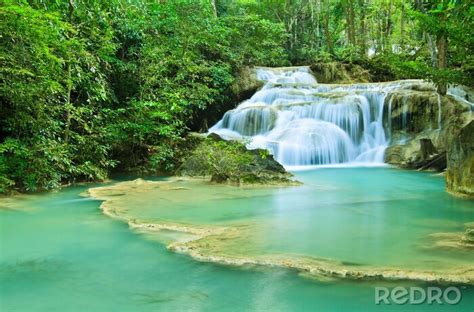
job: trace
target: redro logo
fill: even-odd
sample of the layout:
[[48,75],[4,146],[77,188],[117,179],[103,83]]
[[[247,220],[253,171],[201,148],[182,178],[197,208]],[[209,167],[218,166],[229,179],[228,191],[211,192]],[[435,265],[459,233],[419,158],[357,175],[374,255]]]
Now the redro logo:
[[384,287],[375,287],[375,304],[379,305],[384,304],[388,305],[393,304],[397,305],[410,304],[416,305],[419,304],[445,304],[454,305],[459,303],[463,297],[459,288],[451,286],[443,290],[441,287],[429,287],[425,288],[417,287],[396,287],[392,289]]

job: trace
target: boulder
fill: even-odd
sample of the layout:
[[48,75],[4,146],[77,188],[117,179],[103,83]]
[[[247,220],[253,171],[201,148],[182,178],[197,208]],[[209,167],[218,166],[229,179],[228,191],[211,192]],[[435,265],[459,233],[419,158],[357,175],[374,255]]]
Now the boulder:
[[389,130],[391,141],[385,155],[385,161],[390,164],[406,168],[436,170],[440,171],[446,169],[446,154],[448,149],[464,124],[472,117],[468,106],[452,96],[439,97],[430,84],[420,82],[408,85],[403,88],[395,90],[389,93],[385,101],[384,118],[385,127]]
[[398,166],[404,168],[408,168],[412,167],[412,164],[416,162],[418,157],[418,146],[411,144],[409,145],[392,145],[387,148],[385,152],[384,161],[389,164]]
[[257,79],[256,69],[248,67],[242,67],[238,72],[236,78],[231,87],[232,91],[235,96],[237,103],[249,98],[259,89],[264,85],[263,81]]
[[430,159],[430,157],[438,153],[437,152],[437,151],[433,144],[431,139],[427,138],[422,138],[424,139],[420,139],[420,146],[421,156],[421,160],[425,161]]
[[466,195],[464,196],[474,197],[474,120],[472,120],[460,130],[458,135],[452,138],[452,144],[448,147],[447,158],[446,185],[448,191],[455,194]]
[[[435,91],[419,91],[411,89],[400,89],[390,93],[387,97],[386,103],[387,111],[389,106],[391,108],[389,116],[386,116],[387,123],[389,124],[393,131],[404,131],[408,133],[418,133],[423,131],[426,129],[436,129],[439,127],[438,122],[438,118],[440,113],[439,108],[441,108],[441,117],[446,116],[446,111],[443,112],[443,109],[446,105],[440,97],[439,99]],[[441,103],[438,102],[440,99]]]
[[211,133],[197,145],[194,149],[189,151],[189,156],[185,157],[183,162],[179,170],[179,174],[189,176],[193,176],[210,177],[211,182],[219,183],[246,184],[262,184],[279,185],[298,184],[297,181],[291,180],[292,174],[286,171],[284,167],[274,159],[267,150],[261,149],[248,150],[243,143],[236,141],[227,141],[223,139],[215,133]]
[[334,62],[319,62],[311,65],[311,69],[319,83],[346,83],[367,82],[371,82],[371,77],[368,70],[365,69],[359,65],[355,64],[348,63]]

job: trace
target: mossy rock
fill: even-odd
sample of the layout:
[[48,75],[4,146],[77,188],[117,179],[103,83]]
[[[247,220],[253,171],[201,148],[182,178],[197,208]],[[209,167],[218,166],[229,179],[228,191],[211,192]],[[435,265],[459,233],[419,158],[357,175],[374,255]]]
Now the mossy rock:
[[319,83],[355,83],[368,82],[372,81],[369,71],[360,66],[356,64],[336,62],[319,62],[311,65],[311,69]]
[[259,89],[264,85],[264,82],[257,79],[257,75],[254,68],[247,67],[243,67],[239,69],[235,80],[231,86],[231,89],[237,100],[237,101],[241,101],[245,99],[249,98]]
[[458,135],[453,137],[452,143],[448,149],[446,180],[447,190],[453,193],[463,195],[470,197],[474,197],[474,120],[471,120],[469,124],[464,127],[460,130]]
[[289,184],[294,184],[298,182],[291,180],[292,174],[286,171],[284,167],[276,161],[268,151],[263,149],[257,149],[251,150],[247,149],[243,143],[235,141],[226,141],[216,134],[211,133],[190,151],[188,155],[184,160],[179,170],[179,174],[190,176],[199,176],[210,177],[210,182],[221,183],[244,184],[266,184],[270,185]]
[[[392,131],[403,130],[410,133],[418,133],[426,129],[437,129],[438,125],[439,107],[441,106],[441,108],[446,105],[446,101],[442,101],[440,106],[438,103],[438,97],[436,93],[432,91],[424,91],[406,90],[402,89],[390,93],[385,104],[388,113],[388,106],[391,106],[391,112],[390,116],[391,120],[386,123],[390,122]],[[445,116],[441,110],[441,117]],[[384,117],[388,119],[388,114]]]

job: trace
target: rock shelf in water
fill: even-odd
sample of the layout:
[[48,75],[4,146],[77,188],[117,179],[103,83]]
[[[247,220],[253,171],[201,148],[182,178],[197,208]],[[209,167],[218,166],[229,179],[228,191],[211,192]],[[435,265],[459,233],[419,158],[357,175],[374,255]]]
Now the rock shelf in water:
[[[256,265],[273,266],[297,270],[313,276],[323,276],[335,278],[374,280],[408,280],[447,283],[474,284],[474,269],[473,265],[456,266],[448,270],[433,270],[377,266],[361,264],[352,264],[347,262],[319,257],[291,253],[286,254],[254,250],[249,247],[243,246],[236,248],[234,242],[246,237],[254,229],[251,222],[214,222],[210,223],[201,221],[191,222],[190,217],[179,220],[172,220],[168,212],[160,213],[160,205],[171,205],[175,203],[182,202],[184,198],[189,199],[198,216],[200,206],[212,204],[216,199],[227,200],[234,198],[254,198],[255,194],[246,192],[240,188],[228,186],[212,186],[213,192],[210,196],[205,194],[202,189],[210,186],[202,180],[173,178],[166,181],[155,182],[140,180],[118,183],[114,185],[89,189],[87,194],[102,201],[101,208],[106,215],[116,218],[128,223],[131,228],[152,233],[157,231],[166,230],[189,234],[188,239],[175,241],[167,246],[172,251],[186,254],[197,260],[232,265]],[[143,207],[143,203],[155,199],[153,206]],[[150,215],[157,216],[150,220]]]

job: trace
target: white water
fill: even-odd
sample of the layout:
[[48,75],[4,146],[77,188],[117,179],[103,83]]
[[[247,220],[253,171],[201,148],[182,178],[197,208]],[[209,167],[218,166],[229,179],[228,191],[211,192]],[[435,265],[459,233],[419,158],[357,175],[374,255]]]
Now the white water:
[[468,96],[466,91],[461,87],[450,87],[448,90],[447,94],[452,96],[453,97],[457,100],[463,103],[469,107],[472,115],[473,112],[474,114],[474,102],[469,101],[467,98]]
[[437,95],[438,113],[438,130],[441,130],[442,126],[442,102],[441,97],[438,93]]
[[384,152],[389,143],[389,132],[385,133],[383,125],[383,110],[387,92],[412,81],[402,81],[387,83],[372,84],[330,85],[318,84],[308,67],[292,67],[288,68],[257,68],[258,79],[265,81],[265,85],[248,100],[240,104],[236,109],[228,111],[221,120],[208,131],[218,134],[225,138],[238,138],[245,139],[251,148],[266,148],[274,155],[275,159],[286,166],[299,166],[322,165],[346,163],[383,164]]

